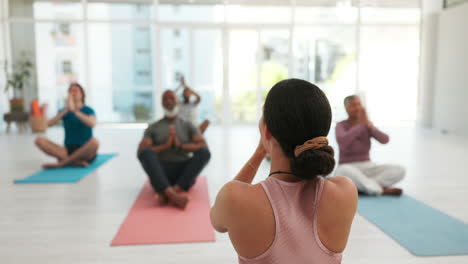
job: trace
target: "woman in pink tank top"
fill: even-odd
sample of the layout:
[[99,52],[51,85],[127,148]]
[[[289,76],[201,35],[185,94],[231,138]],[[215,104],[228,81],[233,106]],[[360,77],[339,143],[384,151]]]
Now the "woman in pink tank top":
[[[333,149],[328,145],[327,137],[331,123],[331,109],[325,94],[316,86],[306,81],[294,79],[278,82],[269,92],[264,105],[263,116],[259,123],[261,138],[260,142],[253,154],[234,179],[223,186],[218,195],[210,214],[213,227],[220,232],[228,232],[231,241],[239,257],[239,263],[341,263],[342,253],[346,246],[357,204],[357,192],[353,183],[343,176],[326,179],[319,176],[331,173],[335,165]],[[251,184],[261,162],[268,152],[271,159],[270,177],[258,184]]]

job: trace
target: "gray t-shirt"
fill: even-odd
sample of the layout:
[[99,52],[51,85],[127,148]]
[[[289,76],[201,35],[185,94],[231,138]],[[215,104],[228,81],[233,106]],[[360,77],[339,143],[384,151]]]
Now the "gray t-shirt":
[[[148,126],[144,133],[144,137],[152,140],[153,145],[157,146],[165,144],[167,142],[170,132],[170,126],[174,124],[176,131],[176,135],[179,140],[180,144],[186,144],[193,143],[193,137],[200,134],[197,128],[190,122],[186,121],[182,119],[178,118],[171,123],[164,118]],[[189,160],[191,154],[182,150],[177,148],[172,147],[164,152],[159,153],[159,159],[166,161],[175,161],[173,162]]]

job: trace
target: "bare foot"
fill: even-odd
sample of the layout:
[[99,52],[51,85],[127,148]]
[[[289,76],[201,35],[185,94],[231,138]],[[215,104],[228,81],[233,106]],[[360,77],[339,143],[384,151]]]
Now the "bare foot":
[[170,204],[180,209],[185,209],[186,206],[188,202],[188,198],[180,195],[171,187],[168,187],[164,192],[164,193],[168,198]]
[[401,196],[403,192],[403,190],[399,188],[384,188],[383,191],[382,195],[395,196]]
[[86,167],[85,168],[89,166],[89,163],[87,161],[81,160],[77,160],[79,161],[75,161],[70,164],[73,166],[82,167]]
[[169,201],[168,197],[164,194],[162,193],[158,193],[160,194],[155,195],[155,197],[157,201],[158,205],[162,206],[166,206],[167,205]]
[[169,198],[170,204],[178,208],[183,210],[185,209],[187,204],[189,200],[188,198],[183,196],[178,195]]
[[45,169],[58,168],[65,166],[61,163],[46,163],[48,164],[43,164],[43,166],[41,166]]
[[174,185],[173,187],[175,192],[179,193],[186,192],[178,185]]

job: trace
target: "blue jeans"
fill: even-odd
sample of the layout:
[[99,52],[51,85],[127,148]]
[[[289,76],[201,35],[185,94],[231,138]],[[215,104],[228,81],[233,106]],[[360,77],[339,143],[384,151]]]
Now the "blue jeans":
[[189,160],[173,162],[159,159],[158,154],[154,152],[149,148],[146,148],[138,153],[138,158],[149,178],[151,185],[156,192],[161,193],[165,191],[169,187],[176,185],[180,186],[183,190],[187,191],[192,187],[195,182],[196,178],[202,170],[207,164],[211,157],[210,151],[206,148],[201,148],[193,153],[193,156]]

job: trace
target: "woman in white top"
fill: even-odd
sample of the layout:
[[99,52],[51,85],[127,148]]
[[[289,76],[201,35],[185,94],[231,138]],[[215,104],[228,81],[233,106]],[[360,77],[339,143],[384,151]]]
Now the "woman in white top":
[[[181,87],[184,87],[183,94],[183,99],[181,105],[180,103],[179,117],[194,124],[195,126],[199,128],[200,132],[203,134],[209,125],[209,120],[204,120],[198,127],[197,108],[198,104],[202,101],[200,95],[186,85],[185,82],[184,77],[181,77]],[[193,95],[195,97],[195,101],[193,102],[190,100]]]

